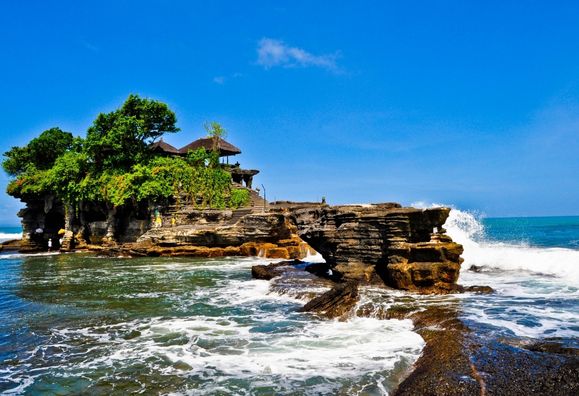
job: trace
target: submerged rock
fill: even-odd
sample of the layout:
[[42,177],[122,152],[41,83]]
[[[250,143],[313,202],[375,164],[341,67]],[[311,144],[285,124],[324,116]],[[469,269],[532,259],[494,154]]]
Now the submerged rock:
[[276,263],[265,265],[254,265],[251,269],[252,273],[252,277],[255,279],[270,280],[281,275],[285,271],[283,271],[282,267],[294,266],[303,263],[299,260],[294,260],[292,261],[284,261]]
[[251,267],[252,277],[255,279],[270,280],[280,275],[281,272],[279,270],[268,265],[256,265]]
[[358,286],[358,282],[354,281],[350,281],[345,283],[339,284],[334,287],[330,290],[308,302],[305,306],[300,309],[300,312],[314,312],[322,314],[329,318],[334,318],[342,316],[346,314],[352,309],[359,299]]
[[469,292],[479,294],[490,294],[495,292],[495,290],[489,286],[480,286],[476,285],[474,286],[470,286],[462,288],[464,292]]

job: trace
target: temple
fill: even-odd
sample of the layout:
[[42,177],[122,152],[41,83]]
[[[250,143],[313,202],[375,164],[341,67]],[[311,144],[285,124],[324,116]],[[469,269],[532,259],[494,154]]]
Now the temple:
[[[233,182],[242,186],[252,189],[253,177],[259,173],[259,170],[253,169],[242,169],[238,162],[233,165],[229,165],[229,157],[241,154],[241,150],[232,144],[219,137],[217,148],[219,151],[219,157],[223,159],[223,166],[231,175]],[[188,152],[203,148],[209,151],[213,149],[213,138],[209,137],[198,139],[179,149],[165,142],[162,139],[150,145],[151,150],[157,154],[171,156],[185,156]]]

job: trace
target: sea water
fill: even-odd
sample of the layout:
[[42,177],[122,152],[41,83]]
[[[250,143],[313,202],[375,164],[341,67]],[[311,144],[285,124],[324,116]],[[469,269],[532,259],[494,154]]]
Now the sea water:
[[[288,294],[281,295],[274,292],[267,281],[251,279],[249,267],[264,260],[248,258],[209,259],[169,258],[102,258],[78,254],[31,256],[4,253],[0,258],[0,390],[9,394],[74,393],[107,394],[295,394],[388,394],[418,358],[424,345],[422,338],[413,332],[410,320],[382,320],[375,317],[353,317],[344,321],[319,319],[314,316],[295,312],[305,302]],[[576,340],[579,334],[579,249],[579,217],[503,219],[480,219],[469,213],[453,210],[446,226],[450,235],[465,247],[463,268],[458,282],[467,285],[489,285],[497,291],[490,295],[416,296],[401,292],[364,291],[360,304],[447,304],[455,307],[460,318],[475,329],[489,331],[501,336],[542,338],[559,337]],[[8,234],[16,231],[0,229]]]
[[251,279],[251,266],[264,260],[245,258],[216,259],[166,258],[100,258],[88,255],[72,254],[29,256],[9,254],[0,258],[0,391],[16,394],[186,394],[261,395],[284,394],[386,394],[419,356],[424,341],[412,329],[411,321],[356,317],[346,321],[323,320],[297,311],[304,301],[270,292],[269,281]]
[[465,318],[486,325],[495,332],[508,336],[541,338],[562,337],[577,341],[579,334],[579,217],[509,218],[478,220],[473,214],[453,210],[446,226],[453,239],[464,246],[464,259],[459,282],[465,285],[489,285],[497,291],[493,294],[474,298],[467,295],[461,308]]

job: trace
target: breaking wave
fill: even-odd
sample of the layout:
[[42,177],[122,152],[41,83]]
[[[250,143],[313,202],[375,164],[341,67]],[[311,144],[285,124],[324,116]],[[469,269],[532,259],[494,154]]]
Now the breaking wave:
[[574,286],[579,286],[579,250],[555,247],[549,248],[531,246],[525,243],[514,241],[508,243],[495,241],[488,235],[481,220],[474,214],[456,209],[452,209],[446,224],[447,232],[454,240],[464,246],[464,257],[463,272],[474,265],[481,271],[491,271],[495,270],[510,271],[521,271],[557,277]]
[[[463,262],[459,283],[465,285],[489,285],[497,292],[487,296],[463,296],[463,317],[484,326],[489,326],[507,335],[538,338],[559,337],[577,337],[579,333],[579,319],[576,302],[579,297],[579,250],[557,247],[539,247],[519,240],[499,241],[485,228],[484,221],[479,215],[453,208],[445,225],[449,235],[464,247]],[[446,205],[420,205],[424,207],[441,206]],[[505,219],[505,224],[513,220]]]

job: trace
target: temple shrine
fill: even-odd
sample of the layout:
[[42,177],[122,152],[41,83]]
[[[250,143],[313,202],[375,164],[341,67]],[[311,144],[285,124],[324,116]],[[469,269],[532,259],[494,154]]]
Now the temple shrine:
[[[242,186],[252,189],[253,177],[259,173],[259,170],[253,169],[242,169],[238,162],[233,165],[229,165],[229,157],[241,154],[241,150],[232,144],[221,138],[218,141],[219,158],[222,158],[222,165],[231,175],[233,182]],[[152,151],[161,155],[176,156],[185,156],[188,152],[203,148],[208,151],[213,150],[213,138],[209,137],[198,139],[179,149],[163,141],[162,139],[150,145]]]

